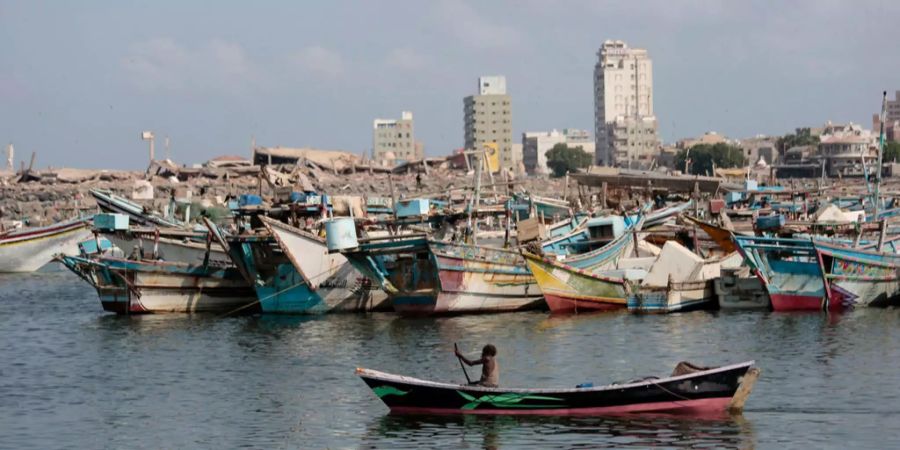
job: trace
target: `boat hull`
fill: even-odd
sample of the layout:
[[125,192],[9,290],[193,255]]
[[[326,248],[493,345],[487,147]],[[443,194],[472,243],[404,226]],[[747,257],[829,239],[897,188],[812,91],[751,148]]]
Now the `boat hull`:
[[133,287],[130,291],[130,313],[227,313],[253,304],[255,299],[254,292],[243,279],[235,278],[227,279],[225,278],[149,272],[138,272],[131,274]]
[[234,268],[223,269],[207,268],[175,263],[125,260],[118,258],[89,258],[64,256],[59,259],[70,270],[94,287],[104,310],[121,314],[172,313],[250,313],[260,311],[253,289]]
[[817,243],[816,250],[821,261],[826,283],[826,293],[830,303],[839,304],[843,307],[865,306],[882,307],[900,305],[900,275],[897,270],[900,265],[900,256],[892,252],[877,252]]
[[552,313],[557,314],[619,310],[625,308],[628,289],[626,282],[622,279],[603,277],[549,259],[526,253],[524,257],[542,292],[545,300]]
[[702,281],[673,283],[666,287],[640,287],[637,292],[628,298],[628,308],[629,312],[640,314],[662,314],[703,310],[712,310],[717,309],[718,305],[711,280]]
[[734,270],[723,269],[721,277],[714,279],[715,292],[720,310],[765,310],[771,307],[769,296],[760,280],[754,276],[741,276]]
[[54,256],[58,254],[77,254],[79,243],[92,237],[87,223],[83,221],[70,221],[46,227],[29,230],[17,230],[0,237],[0,273],[22,273],[35,271],[52,261]]
[[[196,265],[203,264],[207,254],[206,245],[195,242],[183,242],[166,238],[160,238],[157,243],[152,239],[139,239],[130,234],[122,233],[103,233],[103,237],[107,238],[111,243],[117,247],[126,255],[130,254],[135,245],[141,246],[144,253],[148,257],[153,254],[155,245],[160,258],[166,261],[179,262]],[[217,245],[212,245],[209,250],[209,265],[216,267],[227,267],[231,265],[231,260],[225,252]]]
[[[290,278],[289,282],[280,282],[285,286],[266,287],[266,293],[257,288],[263,313],[286,314],[313,314],[343,312],[349,313],[358,312],[391,311],[392,305],[386,293],[376,286],[340,253],[329,253],[323,238],[265,217],[263,221],[294,270],[279,266],[279,278]],[[284,295],[272,295],[285,289]]]
[[516,252],[488,247],[471,246],[437,242],[428,244],[431,257],[437,270],[437,288],[432,303],[427,302],[427,296],[415,303],[394,300],[394,308],[398,313],[413,315],[475,313],[496,313],[538,309],[545,306],[541,292],[534,278],[526,266],[523,258]]
[[[739,364],[663,378],[648,378],[624,384],[568,389],[524,389],[492,388],[439,383],[364,369],[357,369],[357,373],[390,410],[393,414],[469,414],[492,415],[546,415],[551,416],[628,414],[643,413],[691,414],[722,413],[729,409],[740,410],[758,374],[758,369],[751,369],[753,362]],[[747,392],[736,396],[740,388]]]
[[745,260],[766,288],[774,311],[819,311],[823,310],[838,311],[845,307],[839,302],[828,302],[821,266],[812,242],[806,240],[741,236],[735,236],[734,240]]
[[807,295],[797,294],[775,293],[770,293],[771,304],[774,311],[820,311],[827,308],[826,299],[824,295]]

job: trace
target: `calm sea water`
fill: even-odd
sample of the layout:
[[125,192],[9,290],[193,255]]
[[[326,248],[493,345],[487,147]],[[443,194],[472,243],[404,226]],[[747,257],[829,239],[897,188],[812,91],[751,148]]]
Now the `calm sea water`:
[[[440,447],[463,448],[573,447],[898,448],[900,439],[900,310],[858,310],[845,315],[750,313],[696,313],[648,317],[614,314],[552,318],[542,312],[429,319],[403,319],[390,314],[307,317],[114,316],[102,312],[94,291],[68,272],[0,276],[0,447],[9,448],[423,448]],[[588,381],[597,384],[668,373],[680,359],[715,365],[755,359],[763,372],[742,416],[719,420],[640,418],[393,417],[353,372],[359,366],[445,381],[464,380],[451,348],[453,341],[473,355],[488,341],[498,345],[502,384],[522,386],[569,386]]]

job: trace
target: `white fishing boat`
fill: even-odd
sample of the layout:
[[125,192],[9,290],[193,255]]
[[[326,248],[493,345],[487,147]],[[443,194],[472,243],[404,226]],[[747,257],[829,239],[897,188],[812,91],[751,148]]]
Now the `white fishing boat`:
[[78,243],[91,238],[92,236],[87,219],[75,219],[43,227],[27,228],[10,231],[0,234],[0,272],[32,272],[51,262],[54,256],[61,253],[74,254],[78,252]]
[[[202,265],[207,257],[207,243],[196,240],[200,237],[198,233],[162,230],[158,234],[153,231],[143,231],[129,230],[127,231],[101,232],[102,236],[106,238],[126,255],[130,254],[136,245],[141,250],[145,258],[159,259],[172,262],[181,262],[194,265]],[[215,267],[228,267],[232,265],[231,259],[225,252],[218,243],[212,243],[208,250],[208,265]]]

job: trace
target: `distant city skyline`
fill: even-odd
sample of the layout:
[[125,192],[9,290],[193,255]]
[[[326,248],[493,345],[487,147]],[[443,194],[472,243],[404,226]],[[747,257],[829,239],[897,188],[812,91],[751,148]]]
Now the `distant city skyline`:
[[36,166],[144,169],[147,161],[147,143],[139,139],[142,130],[154,131],[160,156],[164,137],[170,137],[173,160],[192,164],[225,154],[249,155],[251,139],[264,146],[306,146],[371,155],[373,119],[408,111],[415,113],[415,139],[424,142],[427,156],[443,156],[464,145],[460,99],[472,93],[472,80],[484,74],[505,74],[509,94],[514,98],[513,137],[526,131],[571,128],[594,129],[593,73],[597,50],[607,39],[620,39],[653,55],[653,108],[664,143],[713,131],[735,138],[788,133],[799,127],[852,122],[868,127],[881,105],[881,92],[900,90],[900,58],[895,57],[891,43],[900,41],[900,3],[890,2],[797,1],[792,3],[688,1],[609,2],[528,0],[520,2],[438,0],[433,2],[400,1],[315,3],[270,2],[254,6],[162,1],[141,5],[107,2],[56,3],[6,2],[0,7],[0,106],[0,144],[16,146],[16,167],[36,150]]

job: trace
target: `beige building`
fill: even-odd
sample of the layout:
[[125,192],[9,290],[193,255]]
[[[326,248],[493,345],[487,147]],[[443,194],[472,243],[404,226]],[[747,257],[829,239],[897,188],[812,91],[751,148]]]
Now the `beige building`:
[[550,173],[547,163],[546,152],[550,150],[557,144],[565,144],[571,147],[579,147],[593,157],[595,153],[595,144],[593,139],[587,131],[574,129],[565,129],[561,132],[555,129],[549,132],[526,132],[522,134],[522,154],[525,171],[529,174],[546,174]]
[[747,160],[748,165],[762,165],[763,161],[767,166],[778,162],[777,138],[760,135],[755,137],[743,139],[735,142],[737,146],[741,148],[744,155]]
[[633,161],[646,161],[652,159],[658,151],[659,144],[656,119],[653,110],[653,91],[652,62],[645,49],[629,48],[626,42],[607,40],[597,53],[598,57],[594,72],[595,124],[595,163],[602,165],[626,165]]
[[506,81],[504,76],[484,76],[479,78],[478,95],[464,97],[464,145],[467,150],[480,149],[483,143],[493,142],[498,144],[500,155],[500,164],[502,168],[516,171],[517,161],[512,149],[511,101],[506,89]]
[[658,154],[660,145],[657,132],[657,123],[654,117],[640,117],[618,116],[612,121],[605,124],[607,161],[612,165],[631,168],[647,167]]
[[829,177],[844,177],[863,176],[866,170],[871,171],[877,160],[877,133],[873,133],[856,124],[833,124],[829,122],[822,133],[818,147],[818,160],[826,160],[826,170]]
[[[886,114],[884,130],[887,141],[900,142],[900,91],[895,91],[895,100],[887,100],[886,105]],[[873,114],[873,130],[876,134],[880,133],[881,127],[880,113]]]
[[372,156],[375,161],[384,164],[394,164],[400,161],[421,160],[424,156],[423,146],[415,141],[413,114],[407,111],[403,111],[400,119],[374,119],[373,124],[373,139]]

